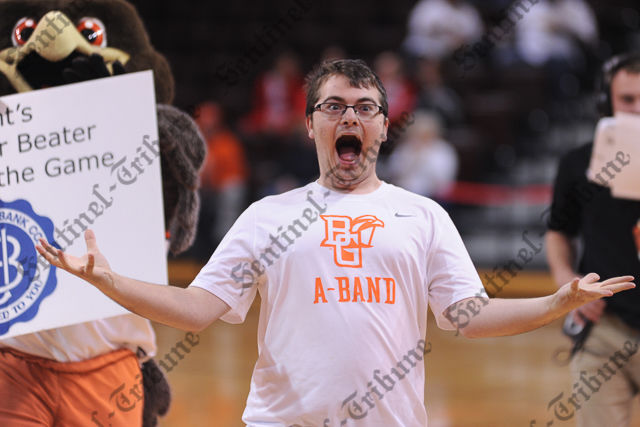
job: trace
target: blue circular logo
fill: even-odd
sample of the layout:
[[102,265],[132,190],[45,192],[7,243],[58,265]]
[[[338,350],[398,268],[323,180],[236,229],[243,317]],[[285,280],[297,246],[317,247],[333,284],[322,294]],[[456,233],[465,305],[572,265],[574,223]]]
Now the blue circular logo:
[[39,238],[44,238],[55,246],[59,247],[53,240],[53,222],[48,218],[35,214],[30,203],[25,200],[18,200],[11,202],[0,201],[0,335],[5,334],[14,323],[28,321],[34,318],[38,311],[41,301],[53,292],[57,283],[55,267],[51,265],[36,252],[35,245],[39,243]]

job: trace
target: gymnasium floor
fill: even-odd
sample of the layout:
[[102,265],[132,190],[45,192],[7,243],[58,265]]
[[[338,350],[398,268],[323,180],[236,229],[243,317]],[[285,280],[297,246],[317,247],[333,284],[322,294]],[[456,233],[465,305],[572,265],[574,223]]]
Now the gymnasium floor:
[[[574,426],[574,417],[562,422],[553,415],[554,406],[547,410],[550,401],[562,392],[566,398],[571,389],[567,367],[560,366],[552,360],[552,354],[558,349],[568,347],[568,343],[561,334],[559,321],[533,332],[514,337],[472,340],[438,329],[430,313],[427,336],[433,350],[425,357],[427,377],[425,391],[430,427],[508,427],[515,426],[534,427],[547,426],[550,420],[553,426]],[[174,395],[172,407],[168,416],[161,421],[161,427],[228,427],[243,426],[240,420],[249,387],[251,372],[257,356],[256,336],[259,302],[257,298],[243,325],[229,325],[223,322],[216,323],[191,340],[193,347],[184,339],[186,333],[156,324],[159,345],[158,360],[181,340],[189,350],[168,374]],[[522,271],[502,293],[500,297],[516,297],[548,294],[553,290],[553,284],[546,274]],[[194,265],[177,267],[174,263],[170,269],[172,283],[186,283]],[[640,427],[640,417],[636,415],[633,427]]]

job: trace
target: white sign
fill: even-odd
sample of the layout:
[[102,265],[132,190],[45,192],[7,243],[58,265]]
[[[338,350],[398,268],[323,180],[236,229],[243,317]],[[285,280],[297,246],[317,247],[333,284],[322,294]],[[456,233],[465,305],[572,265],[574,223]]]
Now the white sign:
[[34,251],[38,238],[43,236],[70,254],[82,256],[86,251],[83,231],[90,227],[95,231],[99,246],[116,272],[157,283],[167,283],[163,205],[155,98],[152,71],[147,71],[7,96],[0,98],[0,338],[4,338],[122,314],[128,312],[89,284],[47,263]]
[[640,117],[635,114],[618,113],[616,116],[616,132],[615,137],[619,144],[622,148],[617,154],[619,160],[617,166],[614,170],[617,174],[611,191],[613,197],[635,200],[640,200],[640,168],[638,168],[638,162],[640,158],[640,146],[637,141],[640,135]]
[[634,114],[622,113],[616,113],[615,117],[606,117],[601,119],[597,125],[593,148],[587,175],[589,180],[603,186],[609,187],[613,197],[636,200],[640,200],[640,170],[637,166],[640,155],[640,146],[637,142],[640,131],[640,117]]

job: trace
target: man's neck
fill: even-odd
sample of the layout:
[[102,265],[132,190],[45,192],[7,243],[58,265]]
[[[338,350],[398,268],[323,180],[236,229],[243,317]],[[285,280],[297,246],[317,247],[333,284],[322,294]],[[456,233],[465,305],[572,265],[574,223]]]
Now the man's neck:
[[375,191],[382,185],[382,181],[378,178],[376,174],[372,174],[372,175],[359,182],[348,182],[339,180],[333,177],[331,178],[324,176],[319,177],[317,183],[331,190],[342,193],[349,194],[367,194]]

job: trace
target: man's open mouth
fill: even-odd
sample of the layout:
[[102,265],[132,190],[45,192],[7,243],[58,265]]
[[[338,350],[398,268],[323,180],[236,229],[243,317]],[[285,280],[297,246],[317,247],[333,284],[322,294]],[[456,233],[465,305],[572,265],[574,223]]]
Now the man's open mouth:
[[338,138],[336,142],[336,150],[340,159],[345,162],[355,162],[361,152],[362,147],[362,143],[358,137],[354,135],[343,135]]

